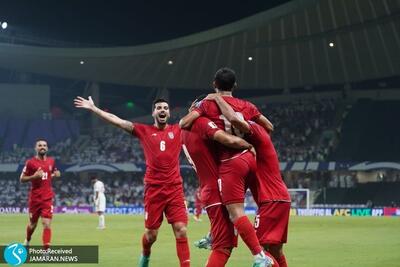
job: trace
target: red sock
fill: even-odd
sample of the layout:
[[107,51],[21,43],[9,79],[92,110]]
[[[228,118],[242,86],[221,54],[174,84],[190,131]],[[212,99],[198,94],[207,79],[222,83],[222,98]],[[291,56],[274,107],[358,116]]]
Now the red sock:
[[210,255],[207,262],[206,267],[224,267],[228,260],[230,256],[230,254],[228,251],[220,250],[213,250]]
[[45,228],[43,229],[42,240],[44,249],[48,249],[50,245],[51,237],[51,229],[49,228]]
[[176,247],[177,253],[180,263],[180,267],[190,267],[190,253],[188,243],[188,241],[186,237],[181,237],[183,238],[176,238]]
[[251,251],[253,255],[257,255],[259,253],[263,250],[259,243],[259,242],[252,224],[251,223],[247,216],[243,216],[239,218],[234,222],[235,229],[236,228],[238,232],[238,233],[244,242]]
[[145,235],[145,233],[142,238],[142,254],[147,257],[149,257],[151,253],[151,249],[152,243],[149,242]]
[[31,228],[30,229],[29,224],[26,229],[26,238],[28,242],[31,240],[31,237],[34,231],[35,230]]
[[280,267],[288,267],[285,256],[283,253],[279,258],[276,258],[277,261]]

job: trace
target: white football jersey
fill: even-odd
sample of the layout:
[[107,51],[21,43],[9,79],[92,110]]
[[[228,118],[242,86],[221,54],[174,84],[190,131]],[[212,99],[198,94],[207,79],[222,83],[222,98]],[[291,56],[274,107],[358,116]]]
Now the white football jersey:
[[94,195],[96,195],[96,192],[99,192],[99,194],[104,194],[105,190],[104,183],[98,180],[94,183]]

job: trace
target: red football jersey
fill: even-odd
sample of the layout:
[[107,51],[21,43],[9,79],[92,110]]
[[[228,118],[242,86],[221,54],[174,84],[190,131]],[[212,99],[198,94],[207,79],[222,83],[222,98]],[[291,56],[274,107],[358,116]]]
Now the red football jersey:
[[147,125],[138,123],[134,123],[133,135],[139,138],[142,148],[143,148],[146,161],[146,170],[144,180],[145,184],[163,185],[168,184],[182,184],[182,179],[180,173],[179,158],[181,147],[181,130],[178,124],[168,125],[163,129],[160,129],[153,125]]
[[257,175],[259,184],[258,193],[258,199],[259,203],[270,201],[290,201],[290,196],[286,186],[281,176],[279,161],[276,151],[269,135],[264,128],[251,121],[249,123],[251,127],[251,133],[246,136],[246,139],[255,147],[257,156],[256,155],[257,163]]
[[[201,116],[205,116],[211,119],[220,129],[224,129],[228,133],[243,137],[242,133],[236,129],[233,128],[228,120],[222,114],[217,104],[213,101],[207,100],[202,100],[199,104],[194,110],[198,112]],[[231,106],[238,116],[247,120],[253,120],[259,117],[261,114],[255,105],[245,100],[244,100],[229,96],[223,96],[224,100]],[[222,145],[218,145],[218,149],[217,150],[219,159],[224,160],[229,159],[242,152],[237,150],[226,147]]]
[[27,176],[33,175],[40,167],[43,171],[43,175],[41,179],[35,179],[31,180],[31,187],[29,197],[29,202],[37,202],[50,200],[53,198],[52,181],[52,174],[56,169],[54,158],[48,157],[44,160],[34,157],[28,160],[27,160],[24,168],[22,172]]
[[183,148],[188,160],[196,171],[198,177],[201,190],[201,199],[205,207],[217,203],[222,203],[219,194],[217,182],[218,178],[218,168],[214,142],[210,140],[216,131],[220,130],[212,121],[204,117],[199,117],[193,124],[190,130],[182,130],[182,136]]

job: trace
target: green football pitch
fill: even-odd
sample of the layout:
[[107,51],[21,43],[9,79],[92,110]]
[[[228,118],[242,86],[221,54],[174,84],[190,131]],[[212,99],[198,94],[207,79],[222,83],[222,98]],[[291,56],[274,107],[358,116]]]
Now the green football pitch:
[[[400,218],[387,217],[291,217],[288,243],[284,249],[290,267],[331,267],[380,266],[390,267],[400,266]],[[57,245],[99,245],[99,266],[113,267],[136,266],[141,249],[141,239],[143,228],[143,216],[111,215],[106,217],[107,230],[96,230],[97,219],[96,215],[55,215],[53,222],[53,237],[52,244]],[[173,267],[178,266],[173,235],[169,225],[164,223],[160,230],[159,238],[153,247],[150,266],[155,267]],[[0,220],[0,244],[4,245],[13,242],[22,242],[24,238],[27,215],[1,215]],[[193,242],[207,233],[209,225],[204,215],[203,222],[198,223],[191,221],[188,229],[193,267],[203,267],[210,252],[206,250],[199,250],[193,246]],[[228,266],[233,267],[252,266],[252,257],[241,241],[238,248],[234,250]],[[33,237],[31,245],[41,245],[41,227],[39,226]],[[93,264],[82,265],[77,266],[96,266]],[[55,265],[45,264],[48,267],[61,265]]]

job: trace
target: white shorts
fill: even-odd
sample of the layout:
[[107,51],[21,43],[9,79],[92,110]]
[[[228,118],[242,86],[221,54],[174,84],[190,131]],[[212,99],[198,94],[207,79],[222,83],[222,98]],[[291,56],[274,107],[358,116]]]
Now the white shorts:
[[98,212],[105,212],[106,208],[106,198],[104,194],[100,194],[98,199],[95,204],[95,211]]

